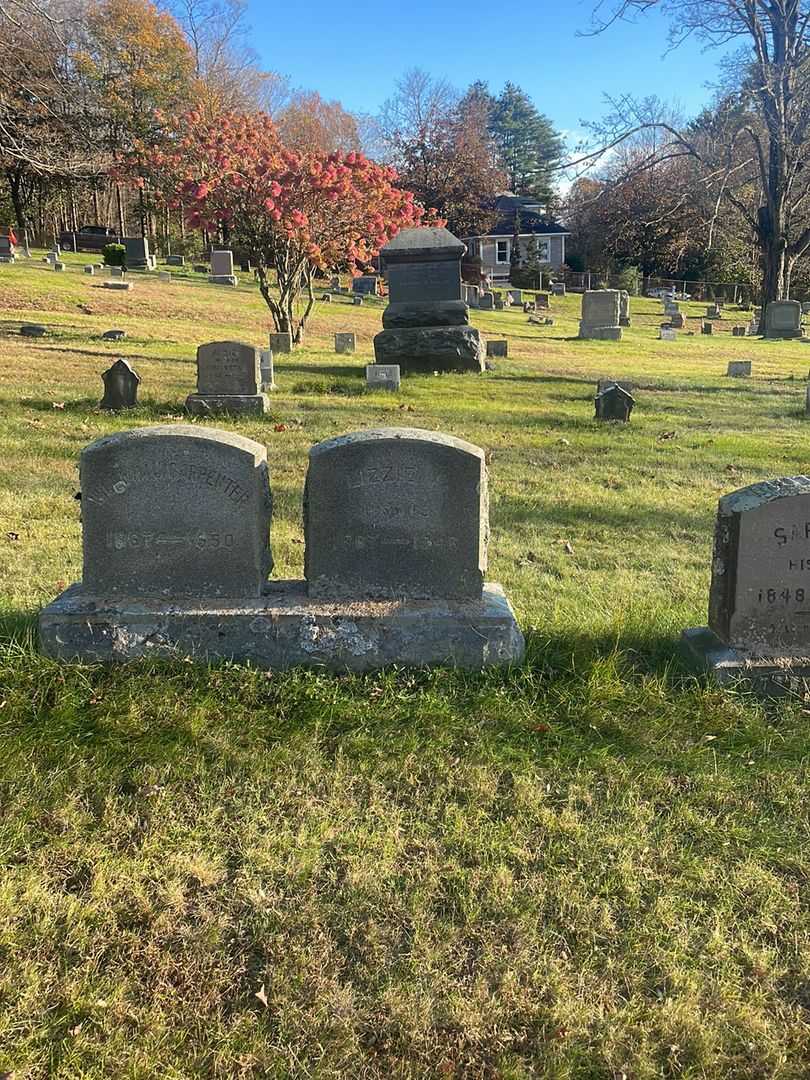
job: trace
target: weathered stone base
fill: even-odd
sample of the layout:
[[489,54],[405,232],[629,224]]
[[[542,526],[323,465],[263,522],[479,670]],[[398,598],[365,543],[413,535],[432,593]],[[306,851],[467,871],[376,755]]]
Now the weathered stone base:
[[810,698],[810,657],[753,657],[729,647],[709,627],[697,627],[683,631],[681,639],[682,645],[691,663],[705,673],[720,686],[731,686],[736,684],[752,691],[761,697],[793,697],[803,700]]
[[111,601],[85,594],[80,584],[74,584],[39,614],[40,650],[56,659],[85,662],[121,662],[147,657],[170,659],[190,657],[201,662],[242,661],[263,669],[280,670],[301,666],[360,672],[396,665],[415,667],[444,665],[473,669],[521,662],[526,647],[513,610],[500,585],[486,584],[481,601],[394,601],[332,602],[308,598],[304,581],[269,582],[266,595],[260,599],[184,601],[175,604],[139,599]]
[[804,338],[804,333],[803,329],[790,330],[784,331],[781,330],[767,329],[764,336],[767,340],[794,340]]
[[233,275],[214,275],[212,274],[208,276],[208,282],[213,284],[234,287],[238,286],[238,279]]
[[233,414],[242,413],[262,415],[269,410],[269,400],[264,393],[256,395],[207,395],[193,394],[188,396],[186,400],[186,410],[193,415],[202,416],[231,413]]
[[461,372],[468,371],[483,372],[485,368],[485,347],[476,328],[467,326],[385,329],[374,337],[375,363],[381,365],[399,365],[403,374],[441,372]]
[[604,327],[590,326],[580,321],[579,334],[580,339],[616,341],[621,341],[623,336],[623,332],[621,327]]

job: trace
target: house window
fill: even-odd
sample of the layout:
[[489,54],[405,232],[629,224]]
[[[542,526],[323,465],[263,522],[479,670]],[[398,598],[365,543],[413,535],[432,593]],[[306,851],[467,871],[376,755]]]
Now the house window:
[[496,263],[501,264],[509,263],[509,240],[496,240]]

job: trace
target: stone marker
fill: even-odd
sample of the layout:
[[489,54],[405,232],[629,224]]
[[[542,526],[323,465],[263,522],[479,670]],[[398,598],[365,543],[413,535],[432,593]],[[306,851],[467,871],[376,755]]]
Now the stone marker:
[[713,323],[705,321],[702,324],[702,334],[704,335],[711,336],[713,333]]
[[399,365],[383,365],[371,364],[366,366],[366,385],[369,390],[383,390],[396,392],[400,390],[401,375]]
[[752,361],[729,361],[727,369],[727,377],[750,377],[752,373]]
[[240,262],[240,268],[241,272],[245,273],[249,273],[253,271],[252,265],[250,260],[245,259]]
[[238,281],[234,274],[233,263],[233,253],[229,250],[218,250],[211,253],[211,272],[208,278],[210,283],[232,287],[237,287]]
[[443,228],[402,229],[381,251],[386,270],[389,290],[389,303],[383,314],[383,330],[374,337],[375,360],[379,364],[399,364],[403,374],[438,371],[483,371],[484,350],[479,331],[469,325],[469,309],[462,298],[461,258],[466,249],[464,244]]
[[269,544],[270,500],[265,451],[260,445],[230,433],[183,425],[128,431],[100,440],[84,450],[81,469],[85,577],[42,611],[38,626],[43,652],[61,660],[124,661],[140,657],[246,661],[256,667],[280,670],[297,666],[360,672],[395,664],[408,667],[442,664],[476,668],[521,661],[525,643],[501,586],[483,583],[488,525],[483,451],[446,435],[402,429],[357,433],[312,448],[304,514],[308,541],[307,570],[324,572],[309,580],[310,590],[330,593],[324,598],[308,595],[305,581],[266,582],[271,565]]
[[269,333],[269,345],[271,350],[274,354],[279,353],[287,354],[292,352],[292,335],[290,331],[278,333]]
[[488,340],[486,344],[486,353],[487,357],[508,357],[508,342],[505,338],[499,340]]
[[745,679],[760,693],[806,696],[810,677],[810,515],[810,477],[802,476],[765,481],[736,491],[720,499],[716,523],[709,608],[709,626],[684,631],[683,641],[691,656],[720,683]]
[[334,598],[481,598],[488,538],[488,500],[484,452],[464,441],[436,433],[407,428],[360,432],[323,442],[311,448],[305,495],[306,576],[311,596]]
[[512,305],[520,306],[523,302],[522,297],[522,289],[509,289],[507,293],[509,300]]
[[579,327],[579,338],[586,339],[622,341],[622,330],[620,324],[621,302],[621,294],[619,290],[589,290],[582,294],[582,312]]
[[717,304],[712,304],[707,307],[706,316],[707,319],[720,319],[722,316],[721,310]]
[[680,308],[678,303],[673,301],[665,300],[664,303],[664,314],[670,316],[675,315],[680,313]]
[[274,362],[272,350],[261,350],[260,363],[261,387],[261,392],[263,393],[274,390],[276,386],[274,379]]
[[117,359],[110,368],[103,372],[101,377],[104,385],[104,393],[99,405],[99,409],[117,412],[126,409],[136,407],[137,401],[138,386],[142,380],[125,359]]
[[495,310],[500,311],[504,310],[504,301],[500,295],[501,294],[495,294],[494,304]]
[[352,299],[353,305],[356,306],[362,306],[364,301],[363,295],[355,294]]
[[126,337],[126,331],[119,329],[112,329],[104,332],[102,335],[103,340],[117,341],[122,340]]
[[90,276],[94,276],[95,272],[95,266],[92,264],[86,264],[83,269],[84,274]]
[[620,317],[619,322],[622,327],[631,327],[630,306],[630,299],[629,292],[625,290],[620,290]]
[[566,285],[563,283],[551,283],[551,291],[552,295],[557,296],[566,296]]
[[672,315],[670,319],[670,324],[673,329],[685,329],[686,325],[686,321],[685,316],[679,312]]
[[109,277],[112,279],[122,279],[124,276],[124,268],[120,266],[114,265],[108,266]]
[[495,306],[495,295],[490,291],[484,291],[479,298],[479,309],[484,310],[494,310]]
[[733,326],[732,329],[732,335],[736,337],[745,337],[747,333],[747,327],[743,326]]
[[65,272],[66,266],[62,261],[56,261],[52,264],[54,272]]
[[167,255],[165,261],[166,265],[179,267],[183,267],[185,264],[185,257],[181,255]]
[[321,297],[321,301],[327,303],[331,303],[332,298],[330,293],[324,293]]
[[116,281],[106,281],[102,283],[102,287],[106,289],[118,291],[131,291],[133,286],[131,282],[120,280]]
[[677,340],[677,331],[671,327],[662,326],[660,330],[660,339],[669,342]]
[[334,352],[342,354],[354,354],[356,345],[355,340],[355,334],[352,332],[336,333],[334,339]]
[[548,309],[550,301],[548,293],[537,293],[534,299],[534,306],[536,311]]
[[376,295],[378,290],[378,277],[375,273],[368,275],[361,275],[352,279],[352,292],[356,294],[365,295]]
[[146,237],[124,237],[121,241],[125,248],[125,264],[128,269],[152,269],[154,260],[149,251],[149,243]]
[[595,399],[595,419],[602,421],[608,421],[629,422],[635,402],[634,396],[617,382],[599,390]]
[[204,274],[208,274],[209,268],[207,264],[193,264],[192,268],[194,273]]
[[23,324],[20,329],[20,335],[23,336],[39,338],[46,335],[47,331],[45,326],[38,324]]
[[797,301],[786,300],[788,301],[770,301],[765,310],[765,337],[769,339],[793,339],[802,337],[801,304]]
[[167,271],[160,271],[158,275],[159,281],[162,283],[171,283],[172,279],[172,274]]
[[192,415],[205,415],[230,412],[235,413],[263,414],[270,405],[262,390],[261,361],[259,350],[252,346],[240,342],[224,341],[204,344],[197,349],[197,392],[187,397],[186,407]]

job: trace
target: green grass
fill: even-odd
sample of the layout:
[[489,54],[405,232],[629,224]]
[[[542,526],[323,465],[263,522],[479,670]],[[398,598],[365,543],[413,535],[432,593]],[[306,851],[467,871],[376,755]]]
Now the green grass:
[[[492,476],[490,578],[504,583],[528,638],[528,659],[521,669],[477,674],[402,671],[361,678],[140,663],[117,669],[59,666],[37,655],[33,632],[37,610],[81,574],[76,463],[82,445],[109,431],[181,418],[198,343],[229,336],[263,344],[269,315],[250,285],[222,290],[188,276],[169,287],[139,274],[132,294],[108,294],[78,268],[91,258],[67,256],[66,275],[24,264],[0,270],[0,619],[0,1073],[22,1078],[350,1077],[567,1078],[806,1078],[810,1056],[810,914],[808,910],[807,711],[800,700],[768,705],[708,687],[682,666],[676,645],[681,628],[705,622],[713,516],[719,495],[745,483],[809,471],[804,393],[810,348],[716,335],[657,342],[660,302],[635,300],[634,325],[621,345],[575,341],[579,297],[553,301],[554,327],[535,327],[517,310],[472,315],[486,335],[509,338],[510,357],[488,375],[408,379],[398,397],[362,391],[382,303],[319,305],[304,347],[278,360],[272,416],[222,423],[267,445],[275,502],[273,542],[277,578],[303,573],[301,498],[308,446],[333,434],[387,423],[442,429],[487,448]],[[99,414],[100,372],[121,354],[142,374],[141,406],[129,416]],[[598,425],[592,420],[594,383],[605,374],[640,384],[630,426]],[[334,355],[330,335],[354,328],[359,340],[355,357]],[[725,364],[736,357],[754,360],[753,380],[728,380]],[[44,321],[53,333],[35,342],[15,333],[21,321]],[[99,340],[113,326],[128,330],[122,344]],[[685,305],[696,330],[705,305]]]

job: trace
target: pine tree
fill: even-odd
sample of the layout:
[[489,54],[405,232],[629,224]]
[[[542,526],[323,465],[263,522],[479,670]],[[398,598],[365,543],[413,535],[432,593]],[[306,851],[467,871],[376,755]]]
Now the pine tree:
[[490,120],[492,135],[497,147],[503,168],[507,172],[510,188],[515,194],[533,196],[544,202],[551,197],[552,168],[562,157],[563,143],[548,118],[541,114],[524,91],[513,83],[507,82],[492,108]]

